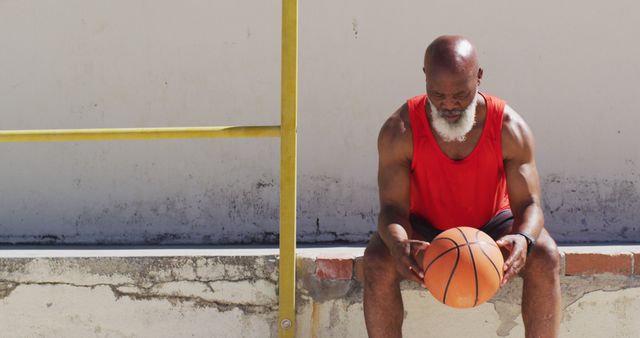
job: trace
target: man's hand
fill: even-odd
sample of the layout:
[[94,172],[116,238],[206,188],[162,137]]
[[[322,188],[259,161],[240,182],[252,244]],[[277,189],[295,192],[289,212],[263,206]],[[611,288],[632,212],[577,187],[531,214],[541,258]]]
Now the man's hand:
[[404,240],[397,243],[391,248],[390,252],[396,263],[396,269],[403,278],[409,280],[416,282],[424,287],[424,273],[415,258],[418,252],[425,250],[429,246],[428,242],[416,240]]
[[505,249],[510,253],[505,262],[503,270],[504,274],[501,286],[505,285],[509,281],[516,275],[518,274],[525,265],[527,256],[527,241],[523,236],[516,234],[511,234],[503,237],[496,241],[496,244],[501,248]]

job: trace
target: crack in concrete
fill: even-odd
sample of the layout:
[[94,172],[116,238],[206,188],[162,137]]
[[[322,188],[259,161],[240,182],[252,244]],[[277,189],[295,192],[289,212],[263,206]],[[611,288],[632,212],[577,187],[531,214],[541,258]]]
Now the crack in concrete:
[[192,302],[197,308],[214,308],[221,312],[230,311],[234,309],[240,309],[245,315],[250,314],[262,314],[275,311],[278,309],[277,305],[271,306],[228,302],[208,300],[198,296],[183,296],[174,294],[168,295],[149,294],[123,291],[118,289],[118,286],[114,285],[109,285],[116,298],[127,297],[134,300],[156,300],[161,299],[166,300],[174,306],[180,303],[187,302]]
[[613,293],[618,291],[625,290],[640,288],[640,284],[639,286],[619,286],[611,288],[603,287],[594,288],[587,291],[583,291],[575,294],[569,302],[563,304],[563,310],[571,306],[586,296],[592,293],[600,291],[608,293]]
[[[155,293],[151,290],[168,283],[154,283],[149,286],[145,286],[128,283],[112,284],[108,283],[80,284],[65,282],[20,282],[5,280],[0,280],[0,299],[8,298],[19,286],[66,286],[92,289],[103,286],[109,288],[117,299],[124,297],[134,300],[166,300],[174,306],[180,303],[189,302],[200,308],[214,308],[221,312],[230,311],[234,309],[239,309],[245,314],[262,314],[277,311],[278,307],[277,302],[273,305],[260,305],[237,302],[228,302],[217,300],[206,299],[200,296],[191,295],[163,294]],[[207,286],[213,294],[218,293],[213,288],[211,284],[219,280],[176,280],[169,283],[187,282],[192,283],[201,283]],[[136,288],[144,291],[142,292],[129,292],[121,290],[121,288]],[[245,280],[253,282],[256,280],[250,279]]]

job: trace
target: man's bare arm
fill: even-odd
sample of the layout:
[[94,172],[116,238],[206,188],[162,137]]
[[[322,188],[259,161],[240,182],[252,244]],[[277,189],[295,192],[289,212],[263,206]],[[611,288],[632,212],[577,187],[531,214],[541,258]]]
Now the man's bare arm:
[[[406,103],[388,119],[381,129],[378,140],[379,163],[378,178],[380,205],[380,213],[378,223],[378,233],[397,262],[397,269],[405,278],[410,279],[422,284],[422,273],[420,267],[411,255],[411,245],[409,241],[412,231],[410,223],[410,177],[412,145],[411,131],[408,120],[408,110]],[[415,272],[410,272],[409,267]]]
[[400,116],[402,108],[393,114],[382,127],[378,139],[379,166],[378,171],[378,181],[380,204],[381,209],[379,217],[378,232],[387,246],[391,247],[399,241],[409,239],[410,234],[409,219],[409,213],[410,201],[409,197],[410,177],[410,161],[407,150],[407,133],[411,132]]
[[505,110],[505,117],[502,134],[504,165],[507,182],[507,186],[511,208],[514,215],[514,221],[512,235],[506,236],[498,242],[510,250],[510,255],[505,264],[505,283],[524,267],[526,261],[527,245],[527,238],[516,233],[523,233],[530,236],[534,239],[538,237],[544,225],[544,218],[541,203],[540,189],[538,172],[536,167],[534,153],[534,141],[533,134],[527,124],[514,110],[507,106]]

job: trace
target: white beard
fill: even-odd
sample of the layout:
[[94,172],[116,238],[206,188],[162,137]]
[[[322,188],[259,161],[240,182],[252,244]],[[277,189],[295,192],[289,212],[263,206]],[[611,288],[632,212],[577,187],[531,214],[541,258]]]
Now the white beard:
[[[461,142],[465,141],[467,135],[471,130],[475,124],[476,109],[477,103],[476,94],[470,104],[463,110],[446,113],[439,110],[429,101],[431,111],[430,115],[432,120],[432,124],[435,131],[442,137],[445,142],[450,142],[454,141]],[[453,114],[461,114],[460,118],[455,123],[451,123],[443,117],[446,115],[451,115]]]

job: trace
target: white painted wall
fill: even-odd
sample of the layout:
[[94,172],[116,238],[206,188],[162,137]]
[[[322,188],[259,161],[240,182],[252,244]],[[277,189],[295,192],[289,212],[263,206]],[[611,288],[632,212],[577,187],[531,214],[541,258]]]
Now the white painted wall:
[[[376,173],[377,169],[376,138],[380,123],[407,98],[423,92],[422,54],[429,41],[441,34],[464,34],[477,45],[486,76],[481,89],[504,98],[527,119],[537,138],[538,161],[542,182],[548,227],[560,241],[636,241],[640,239],[639,152],[635,136],[639,120],[635,100],[640,95],[637,35],[640,31],[640,4],[632,1],[594,2],[544,0],[535,2],[485,1],[480,4],[463,1],[325,1],[300,1],[299,238],[304,241],[366,240],[375,226],[377,211]],[[279,123],[280,2],[248,0],[122,1],[44,1],[7,0],[0,3],[0,129],[22,129],[191,126]],[[278,139],[254,140],[199,140],[0,144],[3,174],[0,178],[0,242],[108,243],[214,243],[275,241],[278,221]]]

